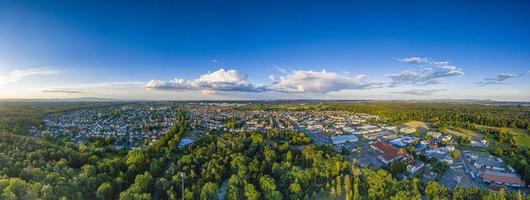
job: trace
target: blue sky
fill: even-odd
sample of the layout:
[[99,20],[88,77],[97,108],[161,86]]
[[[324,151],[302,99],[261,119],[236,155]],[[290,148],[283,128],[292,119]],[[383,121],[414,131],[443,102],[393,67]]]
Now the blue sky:
[[339,99],[414,99],[467,98],[509,100],[530,100],[530,3],[522,1],[410,1],[347,2],[343,1],[201,1],[180,2],[175,1],[1,1],[0,6],[0,98],[51,98],[96,97],[128,99],[272,99],[318,98]]

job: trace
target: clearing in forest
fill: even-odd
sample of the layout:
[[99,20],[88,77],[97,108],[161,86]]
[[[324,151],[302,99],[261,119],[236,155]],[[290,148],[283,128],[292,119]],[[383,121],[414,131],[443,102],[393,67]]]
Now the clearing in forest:
[[402,124],[404,125],[411,128],[415,128],[417,130],[425,132],[426,131],[430,129],[428,124],[424,122],[420,121],[410,121]]
[[469,137],[472,139],[479,140],[483,138],[483,135],[471,130],[456,127],[452,127],[444,130],[444,132],[457,136],[462,137],[462,136]]

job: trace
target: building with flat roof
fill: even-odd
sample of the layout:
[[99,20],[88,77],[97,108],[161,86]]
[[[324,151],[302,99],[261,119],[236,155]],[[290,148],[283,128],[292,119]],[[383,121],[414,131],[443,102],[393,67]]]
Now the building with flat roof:
[[498,171],[485,170],[481,172],[480,171],[480,176],[485,183],[503,185],[513,187],[524,187],[524,182],[517,174],[511,173],[498,172]]
[[335,136],[331,137],[331,139],[333,144],[342,144],[348,142],[354,142],[358,141],[358,138],[354,135],[338,135],[340,136]]
[[395,146],[404,147],[409,145],[417,141],[417,138],[408,136],[403,136],[405,137],[395,138],[397,139],[393,139],[388,143],[395,145]]
[[390,131],[381,131],[377,132],[367,133],[363,134],[365,138],[366,137],[369,140],[374,140],[380,137],[385,137],[393,135],[396,135]]
[[506,165],[499,159],[496,159],[492,157],[479,157],[475,160],[474,165],[475,167],[479,169],[488,169],[500,171],[504,171],[506,169]]

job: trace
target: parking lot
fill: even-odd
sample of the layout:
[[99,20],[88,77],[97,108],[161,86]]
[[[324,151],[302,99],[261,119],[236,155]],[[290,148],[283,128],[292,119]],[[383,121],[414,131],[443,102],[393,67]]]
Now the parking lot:
[[351,159],[356,159],[361,166],[364,167],[370,167],[376,169],[378,169],[384,166],[384,163],[378,159],[378,157],[379,153],[377,152],[369,146],[367,142],[357,141],[359,142],[347,143],[346,142],[345,147],[349,150],[357,149],[359,146],[361,150],[358,152],[352,152]]
[[473,187],[477,187],[478,186],[469,173],[466,173],[466,171],[461,163],[458,164],[453,164],[451,168],[446,171],[441,177],[440,182],[447,187],[451,189],[454,189],[458,187],[465,188]]
[[316,131],[305,131],[305,135],[306,134],[312,139],[314,143],[318,145],[327,144],[331,144],[331,139],[326,134]]

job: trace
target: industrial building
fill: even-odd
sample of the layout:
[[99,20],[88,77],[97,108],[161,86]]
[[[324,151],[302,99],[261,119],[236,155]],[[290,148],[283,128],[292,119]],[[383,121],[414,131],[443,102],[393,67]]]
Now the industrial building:
[[335,136],[331,137],[333,144],[342,144],[348,142],[354,142],[358,141],[358,138],[354,135],[338,135],[340,136]]
[[524,182],[519,178],[517,174],[494,171],[489,170],[485,170],[480,173],[480,176],[485,183],[502,185],[519,188],[520,187],[524,187]]

